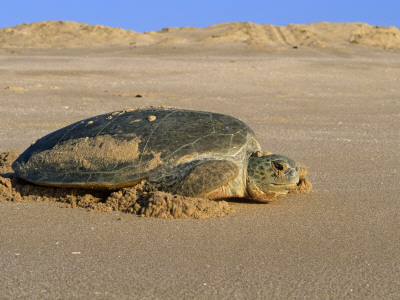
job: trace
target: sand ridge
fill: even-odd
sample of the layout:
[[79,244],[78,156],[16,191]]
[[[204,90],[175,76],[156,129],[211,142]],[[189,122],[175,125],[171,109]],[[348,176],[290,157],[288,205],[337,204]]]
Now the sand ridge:
[[14,48],[51,47],[83,47],[121,45],[145,46],[154,45],[183,45],[187,44],[210,45],[225,43],[238,43],[258,48],[279,49],[283,47],[337,48],[361,46],[378,48],[386,50],[396,51],[400,50],[400,29],[396,27],[373,26],[363,23],[335,23],[321,22],[302,25],[295,25],[291,24],[286,26],[264,25],[255,24],[250,22],[237,22],[217,24],[202,28],[193,27],[173,28],[165,28],[159,31],[153,31],[142,33],[111,27],[66,21],[46,21],[37,23],[23,24],[13,27],[0,28],[0,49]]

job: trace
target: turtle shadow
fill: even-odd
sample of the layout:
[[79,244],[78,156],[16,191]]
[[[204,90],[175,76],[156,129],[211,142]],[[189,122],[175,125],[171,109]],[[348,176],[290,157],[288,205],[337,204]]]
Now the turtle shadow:
[[234,197],[233,198],[229,198],[221,199],[229,203],[243,204],[256,205],[264,205],[268,203],[264,202],[261,202],[250,198],[246,198]]

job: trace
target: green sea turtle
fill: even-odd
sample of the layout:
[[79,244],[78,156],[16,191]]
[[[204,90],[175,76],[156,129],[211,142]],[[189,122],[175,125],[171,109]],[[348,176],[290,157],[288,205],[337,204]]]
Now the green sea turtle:
[[193,197],[203,197],[213,199],[235,197],[243,197],[265,202],[286,194],[290,190],[295,188],[299,181],[299,169],[295,161],[283,155],[262,153],[258,142],[252,130],[243,122],[230,116],[216,113],[169,108],[130,109],[97,116],[72,124],[47,135],[38,140],[19,156],[12,166],[17,176],[27,181],[40,185],[97,189],[117,189],[136,185],[144,180],[152,187],[170,193]]

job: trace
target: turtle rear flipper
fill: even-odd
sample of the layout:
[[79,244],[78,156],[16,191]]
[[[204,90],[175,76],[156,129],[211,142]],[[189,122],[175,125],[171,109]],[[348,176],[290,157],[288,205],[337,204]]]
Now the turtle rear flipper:
[[233,162],[226,160],[207,160],[193,168],[191,172],[180,182],[177,184],[176,193],[184,196],[195,197],[201,197],[227,184],[238,176],[239,170],[238,166]]

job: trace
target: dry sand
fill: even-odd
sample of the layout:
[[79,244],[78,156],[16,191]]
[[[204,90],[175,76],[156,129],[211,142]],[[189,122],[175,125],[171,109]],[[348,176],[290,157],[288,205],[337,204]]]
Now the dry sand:
[[[291,194],[270,204],[236,201],[228,204],[236,211],[224,217],[201,220],[142,218],[118,211],[94,213],[81,209],[66,209],[58,202],[20,202],[4,201],[0,203],[0,294],[4,298],[204,298],[281,298],[304,298],[399,299],[400,257],[398,249],[400,242],[399,170],[400,130],[400,81],[399,29],[369,26],[365,24],[337,24],[321,23],[280,27],[247,23],[220,24],[204,28],[173,28],[142,34],[116,29],[65,22],[24,24],[0,31],[0,152],[21,152],[38,138],[60,127],[94,115],[131,107],[164,105],[226,113],[243,120],[253,128],[264,150],[284,154],[304,163],[309,167],[314,190],[306,195]],[[7,166],[1,162],[15,158],[12,153],[9,158],[0,157],[0,170],[4,176]],[[82,204],[94,202],[83,195]],[[10,181],[2,180],[1,185],[10,188]]]

